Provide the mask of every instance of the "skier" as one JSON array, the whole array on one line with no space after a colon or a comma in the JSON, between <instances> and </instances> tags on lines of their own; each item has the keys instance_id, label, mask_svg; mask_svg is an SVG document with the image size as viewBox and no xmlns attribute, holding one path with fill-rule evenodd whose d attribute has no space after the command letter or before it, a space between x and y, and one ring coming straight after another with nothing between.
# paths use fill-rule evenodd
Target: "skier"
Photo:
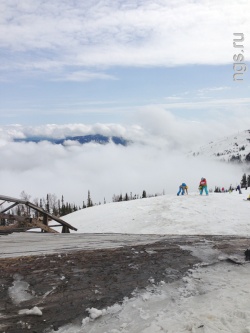
<instances>
[{"instance_id":1,"label":"skier","mask_svg":"<svg viewBox=\"0 0 250 333\"><path fill-rule=\"evenodd\" d=\"M185 190L188 195L187 188L188 190L188 186L184 183L182 183L179 187L179 192L178 190L177 196L181 195L180 194L180 192L183 196L185 194Z\"/></svg>"},{"instance_id":2,"label":"skier","mask_svg":"<svg viewBox=\"0 0 250 333\"><path fill-rule=\"evenodd\" d=\"M208 195L207 184L207 183L206 179L202 177L199 185L200 195L204 194L203 193L203 190L205 190L206 195Z\"/></svg>"}]
</instances>

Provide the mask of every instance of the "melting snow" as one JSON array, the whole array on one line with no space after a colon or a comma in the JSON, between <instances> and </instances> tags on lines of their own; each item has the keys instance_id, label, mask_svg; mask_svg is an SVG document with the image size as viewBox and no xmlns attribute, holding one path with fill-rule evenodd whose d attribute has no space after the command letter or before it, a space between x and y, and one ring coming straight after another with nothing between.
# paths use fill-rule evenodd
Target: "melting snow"
<instances>
[{"instance_id":1,"label":"melting snow","mask_svg":"<svg viewBox=\"0 0 250 333\"><path fill-rule=\"evenodd\" d=\"M227 262L220 256L220 252L212 249L204 244L204 248L187 247L197 256L202 259L211 259L210 263L198 265L189 271L183 279L170 283L162 283L155 285L153 280L149 282L147 290L135 293L131 299L124 299L123 303L103 309L89 309L89 317L83 318L81 326L68 325L59 329L58 333L181 333L250 333L250 266L248 262L242 265L237 265ZM161 234L182 234L193 235L197 234L250 235L250 222L249 217L250 203L243 200L249 195L249 191L244 190L241 196L237 192L229 193L211 193L208 197L195 194L181 197L167 196L104 205L83 210L66 216L65 220L78 228L80 232L105 232ZM210 264L216 256L217 260L215 265Z\"/></svg>"}]
</instances>

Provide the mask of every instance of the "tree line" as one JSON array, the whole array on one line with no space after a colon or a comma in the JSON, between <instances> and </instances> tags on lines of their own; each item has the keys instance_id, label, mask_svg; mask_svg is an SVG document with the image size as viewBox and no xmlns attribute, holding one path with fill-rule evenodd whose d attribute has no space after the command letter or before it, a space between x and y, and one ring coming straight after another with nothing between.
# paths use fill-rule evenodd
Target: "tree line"
<instances>
[{"instance_id":1,"label":"tree line","mask_svg":"<svg viewBox=\"0 0 250 333\"><path fill-rule=\"evenodd\" d=\"M165 193L164 189L163 192L161 194L157 193L153 195L154 194L149 194L149 196L146 192L146 190L143 190L142 195L136 194L132 194L132 192L129 193L131 194L125 193L125 195L120 194L118 195L114 194L112 198L113 203L114 202L117 202L133 200L145 198L150 197L155 197L160 195L164 195Z\"/></svg>"},{"instance_id":2,"label":"tree line","mask_svg":"<svg viewBox=\"0 0 250 333\"><path fill-rule=\"evenodd\" d=\"M246 175L246 173L244 173L241 180L241 184L240 182L242 188L246 188L250 187L250 175Z\"/></svg>"},{"instance_id":3,"label":"tree line","mask_svg":"<svg viewBox=\"0 0 250 333\"><path fill-rule=\"evenodd\" d=\"M82 206L78 206L74 203L66 201L63 194L60 199L54 194L48 193L45 198L36 198L31 201L31 196L24 191L21 191L20 198L25 201L29 201L45 211L46 212L58 217L66 215L85 208L92 207L93 203L90 195L90 191L88 191L88 196L85 204L84 200ZM30 216L33 212L34 217L38 218L40 213L36 211L32 212L32 209L24 205L19 205L12 210L12 214L20 216L26 215Z\"/></svg>"},{"instance_id":4,"label":"tree line","mask_svg":"<svg viewBox=\"0 0 250 333\"><path fill-rule=\"evenodd\" d=\"M66 201L63 194L59 199L55 194L48 193L45 197L41 198L36 198L32 200L30 195L23 191L21 192L20 197L22 200L31 202L42 209L46 212L58 217L61 217L79 210L91 207L97 205L101 205L101 202L97 203L93 203L89 189L88 192L86 202L84 201L82 202L82 206L77 205L74 203ZM127 193L123 196L122 194L117 195L115 193L112 198L112 202L117 202L133 200L161 195L166 193L159 194L149 195L148 196L145 190L143 190L142 195L135 194L133 195L131 191L129 195ZM11 209L11 213L15 215L22 216L31 216L38 218L40 212L34 211L25 205L21 204ZM104 197L104 204L106 204L106 200Z\"/></svg>"}]
</instances>

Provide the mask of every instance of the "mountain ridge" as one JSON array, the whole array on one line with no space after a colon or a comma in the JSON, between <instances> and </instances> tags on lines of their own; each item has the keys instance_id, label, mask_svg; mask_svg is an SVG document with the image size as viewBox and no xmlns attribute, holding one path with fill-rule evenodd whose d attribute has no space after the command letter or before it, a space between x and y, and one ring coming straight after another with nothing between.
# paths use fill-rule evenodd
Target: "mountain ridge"
<instances>
[{"instance_id":1,"label":"mountain ridge","mask_svg":"<svg viewBox=\"0 0 250 333\"><path fill-rule=\"evenodd\" d=\"M49 137L36 136L24 138L18 138L14 139L14 142L31 142L38 143L42 141L47 141L54 144L59 144L64 145L66 141L74 141L79 143L82 144L93 142L101 144L107 144L111 142L112 142L117 145L121 145L126 146L132 142L121 137L115 136L106 136L99 134L89 134L91 135L73 136L66 136L65 138L57 139Z\"/></svg>"},{"instance_id":2,"label":"mountain ridge","mask_svg":"<svg viewBox=\"0 0 250 333\"><path fill-rule=\"evenodd\" d=\"M245 130L233 135L228 136L216 141L213 141L206 145L201 147L198 151L191 151L189 154L195 157L199 156L210 157L224 162L245 163L250 164L250 130Z\"/></svg>"}]
</instances>

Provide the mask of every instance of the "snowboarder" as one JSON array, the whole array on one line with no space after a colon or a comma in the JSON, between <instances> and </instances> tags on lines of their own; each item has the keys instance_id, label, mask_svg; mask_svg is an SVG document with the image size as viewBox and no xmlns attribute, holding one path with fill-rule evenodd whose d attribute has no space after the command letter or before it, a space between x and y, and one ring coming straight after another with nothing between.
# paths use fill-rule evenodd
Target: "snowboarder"
<instances>
[{"instance_id":1,"label":"snowboarder","mask_svg":"<svg viewBox=\"0 0 250 333\"><path fill-rule=\"evenodd\" d=\"M238 189L240 195L241 194L242 194L240 185L239 184L236 188L236 192Z\"/></svg>"},{"instance_id":2,"label":"snowboarder","mask_svg":"<svg viewBox=\"0 0 250 333\"><path fill-rule=\"evenodd\" d=\"M208 195L207 184L207 183L206 179L202 177L199 185L200 195L204 194L203 193L203 190L205 190L206 195Z\"/></svg>"},{"instance_id":3,"label":"snowboarder","mask_svg":"<svg viewBox=\"0 0 250 333\"><path fill-rule=\"evenodd\" d=\"M183 196L185 194L185 190L188 195L187 188L188 190L188 186L184 183L182 183L179 187L179 192L178 190L177 196L181 195L180 194L180 192Z\"/></svg>"}]
</instances>

